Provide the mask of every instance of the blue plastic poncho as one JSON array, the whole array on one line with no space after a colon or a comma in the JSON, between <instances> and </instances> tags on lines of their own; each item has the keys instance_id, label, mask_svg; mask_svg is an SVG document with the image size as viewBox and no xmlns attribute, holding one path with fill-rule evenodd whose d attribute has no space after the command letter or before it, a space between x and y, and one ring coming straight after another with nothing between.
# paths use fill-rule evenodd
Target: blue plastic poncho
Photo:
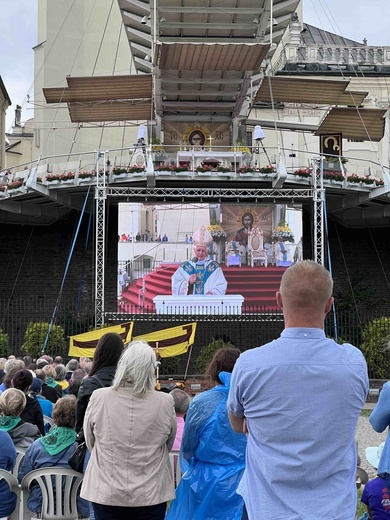
<instances>
[{"instance_id":1,"label":"blue plastic poncho","mask_svg":"<svg viewBox=\"0 0 390 520\"><path fill-rule=\"evenodd\" d=\"M242 520L243 499L236 491L245 467L246 436L234 432L229 423L226 404L230 385L231 374L226 372L220 372L219 377L223 384L196 396L191 404L186 418L180 455L181 468L184 473L176 491L176 498L171 504L165 520L234 520Z\"/></svg>"}]
</instances>

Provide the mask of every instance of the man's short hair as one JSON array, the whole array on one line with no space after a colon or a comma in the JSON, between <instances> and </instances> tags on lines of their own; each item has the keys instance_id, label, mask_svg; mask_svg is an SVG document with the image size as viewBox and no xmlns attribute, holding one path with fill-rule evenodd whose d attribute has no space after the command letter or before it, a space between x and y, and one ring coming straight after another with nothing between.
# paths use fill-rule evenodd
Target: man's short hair
<instances>
[{"instance_id":1,"label":"man's short hair","mask_svg":"<svg viewBox=\"0 0 390 520\"><path fill-rule=\"evenodd\" d=\"M71 359L66 366L66 369L69 371L73 371L77 369L79 365L78 361L75 359Z\"/></svg>"},{"instance_id":2,"label":"man's short hair","mask_svg":"<svg viewBox=\"0 0 390 520\"><path fill-rule=\"evenodd\" d=\"M37 378L44 382L46 381L46 376L45 372L41 369L37 369L35 370L36 378Z\"/></svg>"},{"instance_id":3,"label":"man's short hair","mask_svg":"<svg viewBox=\"0 0 390 520\"><path fill-rule=\"evenodd\" d=\"M61 356L57 356L55 357L53 362L57 364L63 364L63 358Z\"/></svg>"},{"instance_id":4,"label":"man's short hair","mask_svg":"<svg viewBox=\"0 0 390 520\"><path fill-rule=\"evenodd\" d=\"M332 294L333 286L333 281L329 272L322 265L311 260L304 260L293 265L286 270L283 275L280 286L280 291L284 304L288 301L299 308L310 308L317 303L319 304L326 303Z\"/></svg>"},{"instance_id":5,"label":"man's short hair","mask_svg":"<svg viewBox=\"0 0 390 520\"><path fill-rule=\"evenodd\" d=\"M185 391L175 388L177 389L173 389L170 393L172 395L174 402L175 411L176 415L184 416L187 412L190 404L190 397Z\"/></svg>"}]
</instances>

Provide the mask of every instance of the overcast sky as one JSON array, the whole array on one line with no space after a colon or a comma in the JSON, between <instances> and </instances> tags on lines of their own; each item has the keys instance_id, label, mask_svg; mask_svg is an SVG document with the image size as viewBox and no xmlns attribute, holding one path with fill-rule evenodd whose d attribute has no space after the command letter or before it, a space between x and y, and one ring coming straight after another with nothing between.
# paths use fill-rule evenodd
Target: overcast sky
<instances>
[{"instance_id":1,"label":"overcast sky","mask_svg":"<svg viewBox=\"0 0 390 520\"><path fill-rule=\"evenodd\" d=\"M37 0L0 0L1 10L0 33L0 73L13 105L7 110L7 128L11 127L14 117L14 111L16 103L22 105L22 121L29 119L33 114L31 107L26 101L27 93L32 97L33 92L31 88L34 80L33 65L34 54L32 48L37 42L36 28L37 24ZM366 37L369 45L385 45L390 46L390 34L388 27L390 16L390 0L373 0L369 2L365 0L304 0L304 22L360 42Z\"/></svg>"}]
</instances>

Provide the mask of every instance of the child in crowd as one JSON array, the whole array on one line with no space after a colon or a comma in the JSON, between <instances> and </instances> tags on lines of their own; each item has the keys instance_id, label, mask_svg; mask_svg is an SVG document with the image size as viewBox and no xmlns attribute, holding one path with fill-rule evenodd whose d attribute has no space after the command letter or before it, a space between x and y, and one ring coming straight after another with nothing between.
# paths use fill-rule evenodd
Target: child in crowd
<instances>
[{"instance_id":1,"label":"child in crowd","mask_svg":"<svg viewBox=\"0 0 390 520\"><path fill-rule=\"evenodd\" d=\"M387 486L386 482L383 478L378 476L374 479L369 481L365 486L361 499L361 502L365 504L367 508L368 518L371 520L390 520L390 491ZM366 449L366 457L370 464L377 469L379 464L379 461L383 451L384 443L377 447L370 447Z\"/></svg>"}]
</instances>

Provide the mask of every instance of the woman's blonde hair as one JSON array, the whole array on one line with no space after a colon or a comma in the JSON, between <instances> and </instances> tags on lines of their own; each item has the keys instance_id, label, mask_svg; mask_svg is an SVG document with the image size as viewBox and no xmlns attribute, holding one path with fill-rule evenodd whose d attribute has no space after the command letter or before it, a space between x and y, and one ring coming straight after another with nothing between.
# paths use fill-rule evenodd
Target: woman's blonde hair
<instances>
[{"instance_id":1,"label":"woman's blonde hair","mask_svg":"<svg viewBox=\"0 0 390 520\"><path fill-rule=\"evenodd\" d=\"M155 369L157 365L156 360L156 356L149 344L143 341L132 341L127 347L119 360L112 387L116 390L128 383L133 385L132 393L138 397L144 397L148 391L153 390L156 384Z\"/></svg>"},{"instance_id":2,"label":"woman's blonde hair","mask_svg":"<svg viewBox=\"0 0 390 520\"><path fill-rule=\"evenodd\" d=\"M47 365L42 368L42 369L46 376L48 377L52 377L53 379L56 377L56 373L54 367L51 365Z\"/></svg>"},{"instance_id":3,"label":"woman's blonde hair","mask_svg":"<svg viewBox=\"0 0 390 520\"><path fill-rule=\"evenodd\" d=\"M26 398L25 394L21 390L14 388L9 388L3 392L3 393L0 397L0 410L3 416L19 416L24 409L26 405Z\"/></svg>"}]
</instances>

